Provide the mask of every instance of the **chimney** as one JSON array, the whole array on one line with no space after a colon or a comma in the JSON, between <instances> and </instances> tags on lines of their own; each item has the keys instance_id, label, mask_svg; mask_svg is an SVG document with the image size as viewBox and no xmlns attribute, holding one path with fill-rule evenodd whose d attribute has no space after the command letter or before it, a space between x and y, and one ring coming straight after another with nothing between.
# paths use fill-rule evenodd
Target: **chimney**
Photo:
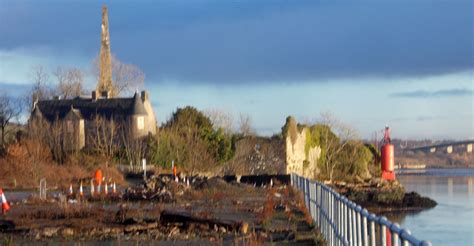
<instances>
[{"instance_id":1,"label":"chimney","mask_svg":"<svg viewBox=\"0 0 474 246\"><path fill-rule=\"evenodd\" d=\"M97 100L97 91L93 90L95 91L92 91L92 100Z\"/></svg>"},{"instance_id":2,"label":"chimney","mask_svg":"<svg viewBox=\"0 0 474 246\"><path fill-rule=\"evenodd\" d=\"M142 92L141 90L141 98L144 103L146 101L149 100L149 95L147 91L143 90Z\"/></svg>"},{"instance_id":3,"label":"chimney","mask_svg":"<svg viewBox=\"0 0 474 246\"><path fill-rule=\"evenodd\" d=\"M108 99L110 96L110 92L107 90L105 90L101 92L101 98L106 99Z\"/></svg>"}]
</instances>

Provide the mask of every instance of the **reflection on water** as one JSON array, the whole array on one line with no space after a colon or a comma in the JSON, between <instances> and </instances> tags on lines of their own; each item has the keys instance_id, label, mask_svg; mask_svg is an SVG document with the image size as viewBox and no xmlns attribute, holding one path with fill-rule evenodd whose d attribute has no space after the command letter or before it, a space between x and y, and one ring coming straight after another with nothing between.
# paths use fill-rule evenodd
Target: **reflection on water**
<instances>
[{"instance_id":1,"label":"reflection on water","mask_svg":"<svg viewBox=\"0 0 474 246\"><path fill-rule=\"evenodd\" d=\"M437 201L438 205L432 209L416 213L398 214L390 214L386 216L393 221L399 223L402 227L410 229L411 232L419 238L429 240L435 245L474 245L474 169L452 169L450 170L428 170L424 175L399 175L398 179L404 186L407 192L415 191L424 196L427 196Z\"/></svg>"}]
</instances>

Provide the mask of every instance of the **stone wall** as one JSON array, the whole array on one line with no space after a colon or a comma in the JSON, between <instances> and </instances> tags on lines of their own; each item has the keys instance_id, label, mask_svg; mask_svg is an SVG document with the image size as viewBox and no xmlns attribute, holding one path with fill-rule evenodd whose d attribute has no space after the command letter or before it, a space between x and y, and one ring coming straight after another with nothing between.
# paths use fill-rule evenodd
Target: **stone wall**
<instances>
[{"instance_id":1,"label":"stone wall","mask_svg":"<svg viewBox=\"0 0 474 246\"><path fill-rule=\"evenodd\" d=\"M295 173L302 176L314 179L318 175L320 171L317 165L317 163L321 153L321 148L318 146L309 149L307 156L305 152L306 139L308 128L303 128L302 130L296 132L296 137L293 137L294 141L293 142L290 134L287 134L285 141L286 148L286 152L287 174Z\"/></svg>"}]
</instances>

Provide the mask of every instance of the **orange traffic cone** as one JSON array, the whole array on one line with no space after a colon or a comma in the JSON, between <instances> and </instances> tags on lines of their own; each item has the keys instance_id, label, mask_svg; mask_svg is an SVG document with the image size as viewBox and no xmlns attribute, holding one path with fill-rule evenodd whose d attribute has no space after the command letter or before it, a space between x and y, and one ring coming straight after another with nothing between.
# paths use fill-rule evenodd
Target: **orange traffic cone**
<instances>
[{"instance_id":1,"label":"orange traffic cone","mask_svg":"<svg viewBox=\"0 0 474 246\"><path fill-rule=\"evenodd\" d=\"M2 214L6 214L7 211L10 210L10 206L7 201L2 189L0 189L0 191L2 202Z\"/></svg>"}]
</instances>

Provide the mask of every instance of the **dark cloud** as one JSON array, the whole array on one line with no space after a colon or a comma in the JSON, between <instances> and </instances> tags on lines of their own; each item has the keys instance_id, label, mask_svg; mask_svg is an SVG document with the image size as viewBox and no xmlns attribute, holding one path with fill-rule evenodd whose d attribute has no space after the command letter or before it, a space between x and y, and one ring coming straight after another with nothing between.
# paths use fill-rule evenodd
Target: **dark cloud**
<instances>
[{"instance_id":1,"label":"dark cloud","mask_svg":"<svg viewBox=\"0 0 474 246\"><path fill-rule=\"evenodd\" d=\"M432 75L472 69L474 52L472 45L474 15L472 14L473 2L468 0L406 1L402 0L382 1L267 1L146 1L134 2L114 1L109 3L112 51L122 60L136 64L144 70L150 80L170 79L184 81L214 83L246 83L258 81L291 81L355 77L417 76ZM99 51L100 11L101 3L94 1L0 1L0 49L9 49L20 46L47 45L62 51L73 50L91 58Z\"/></svg>"},{"instance_id":2,"label":"dark cloud","mask_svg":"<svg viewBox=\"0 0 474 246\"><path fill-rule=\"evenodd\" d=\"M473 90L469 89L461 88L457 88L453 89L448 89L432 91L420 90L394 93L390 94L391 97L406 98L429 98L450 97L455 97L472 96L473 94Z\"/></svg>"}]
</instances>

